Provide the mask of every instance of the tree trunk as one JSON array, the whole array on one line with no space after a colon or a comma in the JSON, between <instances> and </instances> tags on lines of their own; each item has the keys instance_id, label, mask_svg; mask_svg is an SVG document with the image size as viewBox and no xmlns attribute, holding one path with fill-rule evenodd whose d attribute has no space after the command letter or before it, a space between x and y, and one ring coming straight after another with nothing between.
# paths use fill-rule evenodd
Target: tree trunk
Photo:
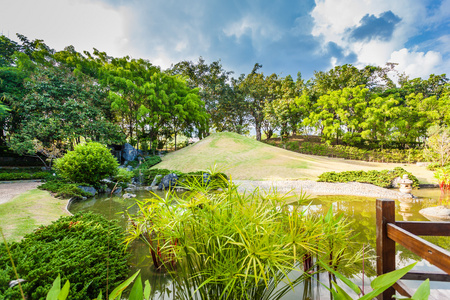
<instances>
[{"instance_id":1,"label":"tree trunk","mask_svg":"<svg viewBox=\"0 0 450 300\"><path fill-rule=\"evenodd\" d=\"M256 139L257 141L261 141L261 122L256 121L255 123Z\"/></svg>"}]
</instances>

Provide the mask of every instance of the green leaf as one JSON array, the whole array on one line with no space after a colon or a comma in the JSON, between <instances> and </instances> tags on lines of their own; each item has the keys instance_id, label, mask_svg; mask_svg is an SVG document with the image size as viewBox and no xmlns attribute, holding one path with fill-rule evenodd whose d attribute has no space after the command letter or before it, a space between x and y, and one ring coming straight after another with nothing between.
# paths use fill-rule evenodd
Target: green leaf
<instances>
[{"instance_id":1,"label":"green leaf","mask_svg":"<svg viewBox=\"0 0 450 300\"><path fill-rule=\"evenodd\" d=\"M139 275L134 283L129 296L129 300L143 300L143 288L141 279L141 275Z\"/></svg>"},{"instance_id":2,"label":"green leaf","mask_svg":"<svg viewBox=\"0 0 450 300\"><path fill-rule=\"evenodd\" d=\"M352 299L342 288L338 286L336 282L332 282L333 286L335 287L336 291L333 292L333 299L338 300L352 300Z\"/></svg>"},{"instance_id":3,"label":"green leaf","mask_svg":"<svg viewBox=\"0 0 450 300\"><path fill-rule=\"evenodd\" d=\"M97 299L94 300L102 300L103 296L102 297L102 292L100 289L100 292L97 298Z\"/></svg>"},{"instance_id":4,"label":"green leaf","mask_svg":"<svg viewBox=\"0 0 450 300\"><path fill-rule=\"evenodd\" d=\"M382 288L386 286L388 287L392 286L395 282L401 278L408 272L417 264L415 263L400 269L381 275L376 278L371 282L371 286L374 290L377 289Z\"/></svg>"},{"instance_id":5,"label":"green leaf","mask_svg":"<svg viewBox=\"0 0 450 300\"><path fill-rule=\"evenodd\" d=\"M412 298L412 299L417 300L426 300L429 298L430 292L430 286L429 279L426 279L419 287L414 294Z\"/></svg>"},{"instance_id":6,"label":"green leaf","mask_svg":"<svg viewBox=\"0 0 450 300\"><path fill-rule=\"evenodd\" d=\"M58 295L58 300L63 300L67 299L70 289L70 283L68 279Z\"/></svg>"},{"instance_id":7,"label":"green leaf","mask_svg":"<svg viewBox=\"0 0 450 300\"><path fill-rule=\"evenodd\" d=\"M360 294L361 292L360 288L354 283L344 276L338 272L337 272L331 268L325 263L321 261L319 261L319 265L320 265L329 272L333 274L342 281L349 287L357 294Z\"/></svg>"},{"instance_id":8,"label":"green leaf","mask_svg":"<svg viewBox=\"0 0 450 300\"><path fill-rule=\"evenodd\" d=\"M111 300L113 300L121 296L122 293L128 286L138 275L140 271L139 269L136 273L122 283L111 292L108 299Z\"/></svg>"},{"instance_id":9,"label":"green leaf","mask_svg":"<svg viewBox=\"0 0 450 300\"><path fill-rule=\"evenodd\" d=\"M146 280L144 286L145 284L144 291L144 296L146 300L150 300L150 296L151 288L150 284L148 280Z\"/></svg>"},{"instance_id":10,"label":"green leaf","mask_svg":"<svg viewBox=\"0 0 450 300\"><path fill-rule=\"evenodd\" d=\"M46 299L47 300L58 300L58 296L60 292L60 275L58 275L56 279L54 281L52 287L48 293Z\"/></svg>"}]
</instances>

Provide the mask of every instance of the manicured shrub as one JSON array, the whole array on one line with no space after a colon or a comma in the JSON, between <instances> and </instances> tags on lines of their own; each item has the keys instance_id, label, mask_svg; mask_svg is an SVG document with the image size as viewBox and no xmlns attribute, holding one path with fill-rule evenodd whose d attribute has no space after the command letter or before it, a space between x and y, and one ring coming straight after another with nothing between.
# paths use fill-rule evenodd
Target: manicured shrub
<instances>
[{"instance_id":1,"label":"manicured shrub","mask_svg":"<svg viewBox=\"0 0 450 300\"><path fill-rule=\"evenodd\" d=\"M321 174L318 179L319 182L357 182L374 184L375 185L386 188L391 187L392 180L397 177L401 177L405 174L408 174L408 176L413 182L412 187L419 187L419 181L414 175L400 167L397 167L392 170L385 170L379 171L373 170L367 171L347 171L336 173L338 172L326 172Z\"/></svg>"},{"instance_id":2,"label":"manicured shrub","mask_svg":"<svg viewBox=\"0 0 450 300\"><path fill-rule=\"evenodd\" d=\"M99 143L93 142L82 145L77 145L74 151L69 151L61 158L57 159L55 166L61 175L63 177L73 182L80 183L97 184L102 179L113 176L117 173L118 162L107 147Z\"/></svg>"},{"instance_id":3,"label":"manicured shrub","mask_svg":"<svg viewBox=\"0 0 450 300\"><path fill-rule=\"evenodd\" d=\"M135 174L134 173L133 171L128 171L127 169L123 168L118 168L118 171L114 178L117 182L118 181L125 183L130 183Z\"/></svg>"},{"instance_id":4,"label":"manicured shrub","mask_svg":"<svg viewBox=\"0 0 450 300\"><path fill-rule=\"evenodd\" d=\"M20 172L8 173L10 172L4 173L0 173L0 181L19 180L41 179L44 179L52 173L41 171L39 172L28 173L26 172Z\"/></svg>"},{"instance_id":5,"label":"manicured shrub","mask_svg":"<svg viewBox=\"0 0 450 300\"><path fill-rule=\"evenodd\" d=\"M123 250L123 229L114 221L109 221L99 215L89 214L78 214L68 217L62 217L48 226L38 228L32 233L24 237L20 242L9 244L11 254L20 277L27 280L22 285L27 299L45 299L47 293L50 289L54 279L60 274L62 282L70 281L70 299L95 299L101 290L104 296L106 292L106 286L114 287L127 276L128 272L127 260L128 256ZM22 299L18 286L8 289L8 283L16 278L4 244L0 244L0 299Z\"/></svg>"},{"instance_id":6,"label":"manicured shrub","mask_svg":"<svg viewBox=\"0 0 450 300\"><path fill-rule=\"evenodd\" d=\"M67 198L77 197L78 198L92 196L79 188L78 187L79 184L73 183L69 183L64 181L58 180L51 180L53 181L48 181L45 183L37 187L40 189L49 191L55 194L56 197Z\"/></svg>"}]
</instances>

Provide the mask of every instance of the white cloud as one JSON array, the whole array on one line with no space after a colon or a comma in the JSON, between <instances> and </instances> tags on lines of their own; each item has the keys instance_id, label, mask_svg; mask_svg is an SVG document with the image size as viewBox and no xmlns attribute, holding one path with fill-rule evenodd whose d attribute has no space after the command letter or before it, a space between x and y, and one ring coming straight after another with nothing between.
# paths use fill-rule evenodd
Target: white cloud
<instances>
[{"instance_id":1,"label":"white cloud","mask_svg":"<svg viewBox=\"0 0 450 300\"><path fill-rule=\"evenodd\" d=\"M129 43L125 35L125 21L123 15L127 13L124 8L115 9L99 2L95 3L85 0L7 0L2 2L0 13L0 28L4 34L14 39L16 33L23 34L31 40L38 38L44 40L46 44L56 50L60 50L69 45L74 45L77 51L87 50L91 52L93 47L114 56L121 56L129 54Z\"/></svg>"},{"instance_id":2,"label":"white cloud","mask_svg":"<svg viewBox=\"0 0 450 300\"><path fill-rule=\"evenodd\" d=\"M241 18L243 19L232 23L226 26L222 31L228 36L234 36L239 39L244 35L247 35L251 37L253 42L259 43L257 41L264 40L276 41L282 38L282 31L272 24L271 20L265 20L258 16L250 16L252 15Z\"/></svg>"},{"instance_id":3,"label":"white cloud","mask_svg":"<svg viewBox=\"0 0 450 300\"><path fill-rule=\"evenodd\" d=\"M442 61L442 57L440 53L434 51L422 52L410 52L408 49L404 48L397 51L392 52L389 62L398 63L396 69L401 72L404 72L408 75L413 78L419 77L426 78L440 68Z\"/></svg>"},{"instance_id":4,"label":"white cloud","mask_svg":"<svg viewBox=\"0 0 450 300\"><path fill-rule=\"evenodd\" d=\"M345 55L355 53L357 57L356 65L361 67L369 64L373 64L382 66L392 58L398 58L403 57L405 63L411 63L421 61L431 65L422 67L422 69L433 70L436 66L435 62L439 53L431 52L424 54L422 61L420 53L408 52L408 55L404 54L404 45L408 40L418 32L420 26L427 22L425 4L420 1L400 0L393 1L389 0L316 0L316 6L311 13L314 20L314 26L312 34L323 41L325 46L327 42L333 42L343 49ZM368 14L378 16L386 11L390 11L401 19L392 33L392 37L388 40L376 39L358 41L352 40L349 36L350 30L360 25L360 20ZM415 66L404 67L403 71L418 74Z\"/></svg>"}]
</instances>

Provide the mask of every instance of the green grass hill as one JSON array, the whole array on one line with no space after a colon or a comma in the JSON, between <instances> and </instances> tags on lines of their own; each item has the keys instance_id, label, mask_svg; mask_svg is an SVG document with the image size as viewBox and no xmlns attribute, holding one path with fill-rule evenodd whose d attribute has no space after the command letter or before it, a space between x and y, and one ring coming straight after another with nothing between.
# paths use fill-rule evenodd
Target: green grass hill
<instances>
[{"instance_id":1,"label":"green grass hill","mask_svg":"<svg viewBox=\"0 0 450 300\"><path fill-rule=\"evenodd\" d=\"M314 180L322 173L328 171L367 170L377 169L375 170L390 169L400 166L417 176L421 183L435 183L432 172L416 165L411 165L387 163L373 163L301 154L275 147L235 133L224 132L212 134L208 137L196 143L175 152L170 153L163 158L162 162L154 167L176 170L187 172L208 169L215 165L227 174L231 175L233 179L252 180L302 180L309 179Z\"/></svg>"}]
</instances>

